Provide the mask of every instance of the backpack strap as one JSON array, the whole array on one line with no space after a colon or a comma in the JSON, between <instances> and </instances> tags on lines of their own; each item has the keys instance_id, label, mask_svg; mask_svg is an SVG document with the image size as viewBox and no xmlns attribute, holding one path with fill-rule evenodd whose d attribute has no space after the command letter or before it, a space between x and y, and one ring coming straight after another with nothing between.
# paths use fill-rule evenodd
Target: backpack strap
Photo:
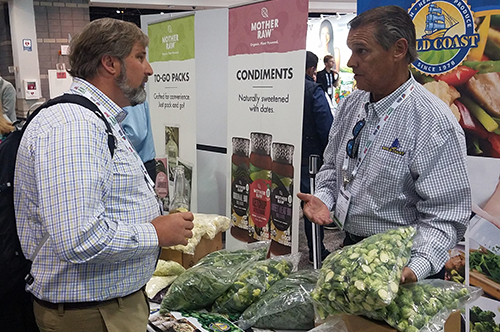
<instances>
[{"instance_id":1,"label":"backpack strap","mask_svg":"<svg viewBox=\"0 0 500 332\"><path fill-rule=\"evenodd\" d=\"M47 101L35 110L28 118L22 130L23 134L27 126L31 121L42 109L47 108L60 103L68 103L77 104L90 110L99 118L103 121L106 127L106 132L108 135L108 147L113 158L116 147L116 142L111 127L109 123L105 118L103 114L95 104L85 97L80 95L74 94L64 94L54 98Z\"/></svg>"},{"instance_id":2,"label":"backpack strap","mask_svg":"<svg viewBox=\"0 0 500 332\"><path fill-rule=\"evenodd\" d=\"M105 123L106 128L106 132L108 135L108 146L112 159L113 157L116 146L116 142L110 125L100 110L95 104L85 97L75 94L65 94L49 100L36 109L28 118L22 129L21 135L23 135L28 125L32 120L42 109L47 108L60 103L68 103L77 104L86 108L93 112L93 113ZM45 233L29 260L33 262L41 249L49 237L48 233ZM30 271L25 277L26 283L30 285L33 283L34 279Z\"/></svg>"}]
</instances>

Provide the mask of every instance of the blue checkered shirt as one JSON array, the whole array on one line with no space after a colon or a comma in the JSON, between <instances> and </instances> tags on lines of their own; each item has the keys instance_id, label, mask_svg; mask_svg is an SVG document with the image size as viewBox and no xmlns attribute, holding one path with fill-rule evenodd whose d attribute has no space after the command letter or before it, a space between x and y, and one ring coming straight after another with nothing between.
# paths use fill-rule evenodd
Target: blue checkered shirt
<instances>
[{"instance_id":1,"label":"blue checkered shirt","mask_svg":"<svg viewBox=\"0 0 500 332\"><path fill-rule=\"evenodd\" d=\"M150 221L159 215L159 209L154 193L148 188L139 164L121 140L117 140L117 147L112 158L108 147L105 123L92 112L76 104L59 104L41 111L28 126L20 145L17 157L14 185L14 195L18 232L24 254L30 258L45 233L49 233L49 238L35 259L31 271L35 281L26 288L37 298L56 303L67 302L99 301L127 295L141 288L152 276L159 251L157 234ZM91 84L79 79L74 80L85 86L119 121L123 110Z\"/></svg>"},{"instance_id":2,"label":"blue checkered shirt","mask_svg":"<svg viewBox=\"0 0 500 332\"><path fill-rule=\"evenodd\" d=\"M339 103L338 115L333 124L324 156L324 164L317 175L315 195L323 201L329 209L334 209L340 188L343 184L342 167L346 153L346 144L352 137L352 129L359 119L366 118L366 123L359 136L359 147L364 147L369 135L378 124L381 117L392 103L411 83L415 84L415 89L394 112L376 138L353 180L346 186L352 197L344 228L349 233L365 237L397 227L408 225L416 226L417 230L409 266L419 280L440 271L449 257L447 251L455 246L465 233L471 211L471 195L467 171L465 138L463 132L448 106L418 83L412 77L390 95L375 103L369 101L370 93L358 89ZM350 159L347 174L351 174L355 164L355 159Z\"/></svg>"}]
</instances>

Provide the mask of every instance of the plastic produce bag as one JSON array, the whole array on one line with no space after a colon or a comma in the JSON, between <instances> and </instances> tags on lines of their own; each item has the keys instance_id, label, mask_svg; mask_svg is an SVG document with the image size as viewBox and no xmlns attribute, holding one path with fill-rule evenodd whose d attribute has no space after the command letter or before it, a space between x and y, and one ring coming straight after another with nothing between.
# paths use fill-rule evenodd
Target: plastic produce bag
<instances>
[{"instance_id":1,"label":"plastic produce bag","mask_svg":"<svg viewBox=\"0 0 500 332\"><path fill-rule=\"evenodd\" d=\"M167 293L163 298L161 305L160 312L165 312L175 310L196 310L210 307L216 299L224 293L233 283L239 270L250 263L256 260L262 260L266 258L269 246L269 242L257 242L249 245L250 250L238 250L234 251L220 250L209 254L202 258L197 264L180 275L171 285Z\"/></svg>"},{"instance_id":2,"label":"plastic produce bag","mask_svg":"<svg viewBox=\"0 0 500 332\"><path fill-rule=\"evenodd\" d=\"M373 235L354 245L346 247L329 255L325 260L321 269L318 283L312 293L319 318L323 319L331 314L344 313L357 315L383 308L391 303L398 291L402 271L410 259L411 250L413 243L413 238L416 232L413 227L405 227L393 229L386 232Z\"/></svg>"},{"instance_id":3,"label":"plastic produce bag","mask_svg":"<svg viewBox=\"0 0 500 332\"><path fill-rule=\"evenodd\" d=\"M345 323L342 319L340 315L336 315L334 316L330 316L320 325L319 325L313 329L309 330L309 332L349 332Z\"/></svg>"},{"instance_id":4,"label":"plastic produce bag","mask_svg":"<svg viewBox=\"0 0 500 332\"><path fill-rule=\"evenodd\" d=\"M314 308L310 293L314 288L318 279L319 270L300 270L289 275L289 276L278 281L268 289L259 300L248 307L241 316L238 322L238 326L244 330L253 327L268 329L301 330L308 330L314 328Z\"/></svg>"},{"instance_id":5,"label":"plastic produce bag","mask_svg":"<svg viewBox=\"0 0 500 332\"><path fill-rule=\"evenodd\" d=\"M176 279L178 275L182 274L186 270L183 266L176 262L172 261L166 261L159 259L156 268L151 279L147 282L146 287L146 292L149 298L151 299L155 298L158 293L162 290L170 285Z\"/></svg>"},{"instance_id":6,"label":"plastic produce bag","mask_svg":"<svg viewBox=\"0 0 500 332\"><path fill-rule=\"evenodd\" d=\"M269 259L260 261L256 261L249 264L241 272L229 289L216 300L212 309L213 311L225 314L240 314L249 306L256 301L277 281L287 276L291 273L293 268L297 266L300 259L300 254L293 254L295 255L279 256Z\"/></svg>"},{"instance_id":7,"label":"plastic produce bag","mask_svg":"<svg viewBox=\"0 0 500 332\"><path fill-rule=\"evenodd\" d=\"M367 316L376 319L384 320L399 331L408 332L436 332L442 330L446 321L451 313L456 310L463 308L465 304L478 298L484 292L479 288L473 287L450 281L435 279L429 279L414 283L401 285L395 300L388 306L382 309L376 311Z\"/></svg>"},{"instance_id":8,"label":"plastic produce bag","mask_svg":"<svg viewBox=\"0 0 500 332\"><path fill-rule=\"evenodd\" d=\"M177 276L181 274L186 270L182 265L177 262L173 261L167 261L160 259L157 264L156 268L153 274L155 276Z\"/></svg>"}]
</instances>

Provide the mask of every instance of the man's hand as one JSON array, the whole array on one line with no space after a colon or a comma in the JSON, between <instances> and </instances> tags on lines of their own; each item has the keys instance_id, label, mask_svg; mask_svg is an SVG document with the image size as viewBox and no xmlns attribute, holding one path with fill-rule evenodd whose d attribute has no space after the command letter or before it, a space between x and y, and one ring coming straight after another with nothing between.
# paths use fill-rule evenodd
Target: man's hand
<instances>
[{"instance_id":1,"label":"man's hand","mask_svg":"<svg viewBox=\"0 0 500 332\"><path fill-rule=\"evenodd\" d=\"M317 224L322 225L329 224L334 221L330 218L330 212L326 205L318 198L310 194L298 193L297 197L303 201L304 201L303 211L307 218L311 221Z\"/></svg>"},{"instance_id":2,"label":"man's hand","mask_svg":"<svg viewBox=\"0 0 500 332\"><path fill-rule=\"evenodd\" d=\"M193 221L194 217L191 212L182 212L169 215L157 217L151 222L156 230L160 247L167 247L181 244L182 245L187 245L188 239L193 236L192 230L194 226Z\"/></svg>"},{"instance_id":3,"label":"man's hand","mask_svg":"<svg viewBox=\"0 0 500 332\"><path fill-rule=\"evenodd\" d=\"M414 282L417 282L417 278L415 274L410 268L406 267L405 266L402 272L401 281L402 284Z\"/></svg>"}]
</instances>

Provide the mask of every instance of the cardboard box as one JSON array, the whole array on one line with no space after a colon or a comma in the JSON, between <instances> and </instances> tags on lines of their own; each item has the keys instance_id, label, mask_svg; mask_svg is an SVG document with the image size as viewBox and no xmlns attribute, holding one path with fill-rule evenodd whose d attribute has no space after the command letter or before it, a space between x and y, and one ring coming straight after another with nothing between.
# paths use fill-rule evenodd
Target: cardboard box
<instances>
[{"instance_id":1,"label":"cardboard box","mask_svg":"<svg viewBox=\"0 0 500 332\"><path fill-rule=\"evenodd\" d=\"M343 319L346 325L349 332L397 332L397 330L391 327L387 324L383 322L374 321L359 316L349 315L343 315ZM444 332L460 332L461 319L461 315L459 311L455 311L457 312L452 313L446 322L444 328Z\"/></svg>"},{"instance_id":2,"label":"cardboard box","mask_svg":"<svg viewBox=\"0 0 500 332\"><path fill-rule=\"evenodd\" d=\"M160 259L167 260L175 261L181 264L186 269L191 267L197 263L201 258L212 252L222 249L222 233L218 233L213 240L202 238L200 242L196 247L194 255L190 255L183 253L179 251L166 248L162 248L160 256Z\"/></svg>"}]
</instances>

